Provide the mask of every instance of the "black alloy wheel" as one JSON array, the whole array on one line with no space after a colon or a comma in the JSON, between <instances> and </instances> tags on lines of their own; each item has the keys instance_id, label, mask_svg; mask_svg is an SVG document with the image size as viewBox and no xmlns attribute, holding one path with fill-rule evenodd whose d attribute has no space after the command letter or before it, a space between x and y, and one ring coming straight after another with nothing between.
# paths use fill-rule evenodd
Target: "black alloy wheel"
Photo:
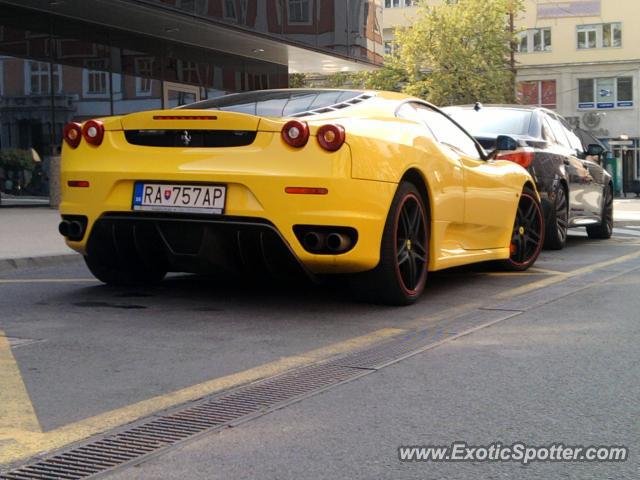
<instances>
[{"instance_id":1,"label":"black alloy wheel","mask_svg":"<svg viewBox=\"0 0 640 480\"><path fill-rule=\"evenodd\" d=\"M416 301L423 292L426 284L429 258L430 232L430 216L423 197L414 184L405 181L400 184L390 207L382 237L380 260L376 268L370 271L351 276L350 280L351 288L360 299L370 302L391 305L407 305Z\"/></svg>"},{"instance_id":2,"label":"black alloy wheel","mask_svg":"<svg viewBox=\"0 0 640 480\"><path fill-rule=\"evenodd\" d=\"M423 288L426 277L428 251L427 231L425 223L426 221L423 204L419 197L413 193L408 193L403 199L395 223L396 267L402 289L409 295L414 295Z\"/></svg>"},{"instance_id":3,"label":"black alloy wheel","mask_svg":"<svg viewBox=\"0 0 640 480\"><path fill-rule=\"evenodd\" d=\"M554 193L554 203L547 219L545 239L544 247L550 249L559 250L565 247L568 233L569 213L567 193L563 186L559 185Z\"/></svg>"},{"instance_id":4,"label":"black alloy wheel","mask_svg":"<svg viewBox=\"0 0 640 480\"><path fill-rule=\"evenodd\" d=\"M613 226L614 222L613 217L613 189L610 183L605 188L603 194L603 202L601 212L601 222L598 224L586 226L588 237L594 239L607 239L611 238L613 231Z\"/></svg>"},{"instance_id":5,"label":"black alloy wheel","mask_svg":"<svg viewBox=\"0 0 640 480\"><path fill-rule=\"evenodd\" d=\"M543 244L545 230L541 206L539 201L534 193L525 189L521 196L517 210L510 246L510 258L501 263L506 269L520 271L528 269L537 259L541 251Z\"/></svg>"}]
</instances>

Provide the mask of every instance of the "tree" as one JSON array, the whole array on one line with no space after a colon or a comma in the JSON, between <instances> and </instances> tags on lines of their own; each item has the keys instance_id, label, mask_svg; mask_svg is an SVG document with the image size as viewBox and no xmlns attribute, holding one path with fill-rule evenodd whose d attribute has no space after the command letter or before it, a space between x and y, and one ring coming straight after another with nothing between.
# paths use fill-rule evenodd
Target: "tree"
<instances>
[{"instance_id":1,"label":"tree","mask_svg":"<svg viewBox=\"0 0 640 480\"><path fill-rule=\"evenodd\" d=\"M392 55L386 55L383 67L377 70L361 72L353 75L358 80L354 83L358 83L362 88L369 89L393 91L401 91L403 87L408 81L408 76L407 71L400 62L398 58Z\"/></svg>"},{"instance_id":2,"label":"tree","mask_svg":"<svg viewBox=\"0 0 640 480\"><path fill-rule=\"evenodd\" d=\"M406 72L407 82L403 90L407 93L427 99L433 103L442 105L470 103L477 101L490 103L515 102L514 75L510 60L514 44L514 31L509 26L510 16L521 12L523 8L522 0L460 0L431 6L425 2L421 2L415 19L410 27L396 30L396 39L398 53L397 66Z\"/></svg>"},{"instance_id":3,"label":"tree","mask_svg":"<svg viewBox=\"0 0 640 480\"><path fill-rule=\"evenodd\" d=\"M28 150L16 149L6 149L0 152L0 167L7 171L13 171L17 172L25 170L32 171L35 167L35 165L32 152Z\"/></svg>"},{"instance_id":4,"label":"tree","mask_svg":"<svg viewBox=\"0 0 640 480\"><path fill-rule=\"evenodd\" d=\"M306 87L306 75L302 73L291 73L293 74L289 74L289 88L302 88Z\"/></svg>"}]
</instances>

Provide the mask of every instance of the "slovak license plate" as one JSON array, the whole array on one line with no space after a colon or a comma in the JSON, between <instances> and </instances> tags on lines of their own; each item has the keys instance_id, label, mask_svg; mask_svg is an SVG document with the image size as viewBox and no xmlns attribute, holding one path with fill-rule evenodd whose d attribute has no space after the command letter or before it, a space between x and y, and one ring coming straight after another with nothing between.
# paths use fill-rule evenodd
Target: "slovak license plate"
<instances>
[{"instance_id":1,"label":"slovak license plate","mask_svg":"<svg viewBox=\"0 0 640 480\"><path fill-rule=\"evenodd\" d=\"M137 182L134 189L133 210L146 211L187 213L222 214L224 210L226 195L226 185L199 185L177 184L161 184Z\"/></svg>"}]
</instances>

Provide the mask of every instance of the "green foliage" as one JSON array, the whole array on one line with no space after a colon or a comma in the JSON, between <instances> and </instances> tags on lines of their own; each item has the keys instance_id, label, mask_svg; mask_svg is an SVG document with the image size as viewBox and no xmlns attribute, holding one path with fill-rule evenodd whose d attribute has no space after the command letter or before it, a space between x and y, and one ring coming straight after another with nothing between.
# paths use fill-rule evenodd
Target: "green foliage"
<instances>
[{"instance_id":1,"label":"green foliage","mask_svg":"<svg viewBox=\"0 0 640 480\"><path fill-rule=\"evenodd\" d=\"M386 56L384 66L377 70L358 73L354 75L358 83L361 88L370 89L392 91L402 91L403 86L408 82L408 77L407 70L399 63L398 58L391 56Z\"/></svg>"},{"instance_id":2,"label":"green foliage","mask_svg":"<svg viewBox=\"0 0 640 480\"><path fill-rule=\"evenodd\" d=\"M509 14L516 14L523 10L522 0L460 0L453 4L443 3L433 7L422 1L415 19L410 27L396 30L397 57L392 70L397 73L399 79L405 74L407 79L402 91L441 105L471 103L479 100L488 103L515 102L514 75L510 67L510 56L515 38L509 27Z\"/></svg>"},{"instance_id":3,"label":"green foliage","mask_svg":"<svg viewBox=\"0 0 640 480\"><path fill-rule=\"evenodd\" d=\"M32 171L35 166L31 151L18 149L6 149L0 151L0 167L7 171L21 171L23 170Z\"/></svg>"},{"instance_id":4,"label":"green foliage","mask_svg":"<svg viewBox=\"0 0 640 480\"><path fill-rule=\"evenodd\" d=\"M353 88L383 90L396 91L401 91L402 83L406 82L407 76L405 71L397 66L394 59L389 58L389 61L385 63L383 67L374 71L369 71L353 73L349 72L339 72L325 76L311 76L304 74L291 74L289 77L289 88Z\"/></svg>"},{"instance_id":5,"label":"green foliage","mask_svg":"<svg viewBox=\"0 0 640 480\"><path fill-rule=\"evenodd\" d=\"M326 88L340 88L352 85L353 81L353 74L345 72L337 72L326 77L324 81Z\"/></svg>"},{"instance_id":6,"label":"green foliage","mask_svg":"<svg viewBox=\"0 0 640 480\"><path fill-rule=\"evenodd\" d=\"M459 0L455 2L441 2L434 6L423 0L420 4L415 18L409 27L396 30L396 53L387 56L383 67L373 71L354 73L338 73L324 77L312 77L301 74L290 75L290 87L361 88L404 92L430 101L439 105L463 104L478 101L486 103L515 103L514 73L510 64L510 57L515 44L515 33L509 29L509 15L517 16L524 9L523 0Z\"/></svg>"},{"instance_id":7,"label":"green foliage","mask_svg":"<svg viewBox=\"0 0 640 480\"><path fill-rule=\"evenodd\" d=\"M293 74L289 74L289 88L302 88L306 87L306 75L302 73L291 73Z\"/></svg>"}]
</instances>

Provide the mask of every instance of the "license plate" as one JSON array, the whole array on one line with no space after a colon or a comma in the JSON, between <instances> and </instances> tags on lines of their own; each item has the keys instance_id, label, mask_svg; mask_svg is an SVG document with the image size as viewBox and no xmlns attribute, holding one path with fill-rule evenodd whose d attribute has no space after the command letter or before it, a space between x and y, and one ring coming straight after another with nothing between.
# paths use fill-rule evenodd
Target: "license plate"
<instances>
[{"instance_id":1,"label":"license plate","mask_svg":"<svg viewBox=\"0 0 640 480\"><path fill-rule=\"evenodd\" d=\"M172 212L214 214L222 214L224 210L226 194L226 186L216 185L157 184L156 184L139 182L135 184L133 203L133 209L143 211Z\"/></svg>"}]
</instances>

